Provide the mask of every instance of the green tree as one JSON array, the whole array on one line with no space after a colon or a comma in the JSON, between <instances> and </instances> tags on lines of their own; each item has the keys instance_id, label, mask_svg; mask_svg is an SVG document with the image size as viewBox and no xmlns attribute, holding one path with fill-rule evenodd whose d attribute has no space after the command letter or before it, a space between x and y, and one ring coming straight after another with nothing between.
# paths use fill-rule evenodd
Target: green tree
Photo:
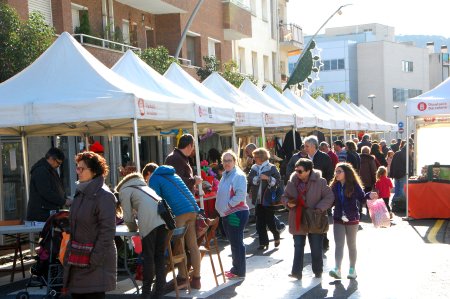
<instances>
[{"instance_id":1,"label":"green tree","mask_svg":"<svg viewBox=\"0 0 450 299\"><path fill-rule=\"evenodd\" d=\"M214 56L204 56L203 59L204 63L204 67L203 68L199 68L196 73L200 78L201 82L205 80L212 72L220 70L219 69L220 65L220 61Z\"/></svg>"},{"instance_id":2,"label":"green tree","mask_svg":"<svg viewBox=\"0 0 450 299\"><path fill-rule=\"evenodd\" d=\"M88 11L87 10L83 10L79 12L80 14L80 26L75 27L75 28L74 32L77 34L82 34L91 35L91 29L89 20Z\"/></svg>"},{"instance_id":3,"label":"green tree","mask_svg":"<svg viewBox=\"0 0 450 299\"><path fill-rule=\"evenodd\" d=\"M23 22L20 20L16 10L5 4L0 3L0 82L3 82L21 71L29 65L36 59L53 43L55 34L54 28L48 26L40 13L36 12L30 12L29 19Z\"/></svg>"},{"instance_id":4,"label":"green tree","mask_svg":"<svg viewBox=\"0 0 450 299\"><path fill-rule=\"evenodd\" d=\"M342 93L338 94L333 94L329 96L327 100L333 100L337 102L338 103L344 102L349 103L351 103L351 99L345 94Z\"/></svg>"},{"instance_id":5,"label":"green tree","mask_svg":"<svg viewBox=\"0 0 450 299\"><path fill-rule=\"evenodd\" d=\"M155 48L148 48L142 51L139 57L154 69L161 74L164 74L169 67L173 62L179 62L173 57L169 56L169 51L163 46L159 46Z\"/></svg>"},{"instance_id":6,"label":"green tree","mask_svg":"<svg viewBox=\"0 0 450 299\"><path fill-rule=\"evenodd\" d=\"M322 87L313 88L311 91L310 95L315 99L319 97L319 96L323 96L323 87L321 86Z\"/></svg>"},{"instance_id":7,"label":"green tree","mask_svg":"<svg viewBox=\"0 0 450 299\"><path fill-rule=\"evenodd\" d=\"M247 75L242 74L237 71L238 67L237 63L235 61L231 60L227 62L222 65L223 69L223 73L221 73L224 79L225 79L237 88L239 88L242 83L245 79L245 78L249 78L251 82L252 82L256 85L258 81L253 76Z\"/></svg>"}]
</instances>

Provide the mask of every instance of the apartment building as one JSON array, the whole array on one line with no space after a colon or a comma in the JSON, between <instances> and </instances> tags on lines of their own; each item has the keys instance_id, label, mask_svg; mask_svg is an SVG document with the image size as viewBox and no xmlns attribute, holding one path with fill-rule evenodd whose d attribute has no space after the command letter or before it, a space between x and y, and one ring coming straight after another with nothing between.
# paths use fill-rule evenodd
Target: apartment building
<instances>
[{"instance_id":1,"label":"apartment building","mask_svg":"<svg viewBox=\"0 0 450 299\"><path fill-rule=\"evenodd\" d=\"M262 87L265 83L274 82L279 85L286 82L287 77L288 55L289 51L297 51L301 49L303 45L303 40L302 31L300 27L294 24L287 24L286 3L289 1L283 0L256 0L246 1L242 0L240 4L251 12L251 38L245 38L233 41L232 45L233 53L233 59L238 63L240 72L246 74L251 75L258 80L258 85Z\"/></svg>"}]
</instances>

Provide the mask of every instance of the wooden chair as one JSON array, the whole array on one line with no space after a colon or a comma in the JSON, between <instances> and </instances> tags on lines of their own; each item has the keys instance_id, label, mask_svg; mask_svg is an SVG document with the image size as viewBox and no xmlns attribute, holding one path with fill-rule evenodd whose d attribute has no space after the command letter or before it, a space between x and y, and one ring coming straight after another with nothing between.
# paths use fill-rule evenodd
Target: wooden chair
<instances>
[{"instance_id":1,"label":"wooden chair","mask_svg":"<svg viewBox=\"0 0 450 299\"><path fill-rule=\"evenodd\" d=\"M175 271L175 265L179 264L181 263L185 270L185 272L188 276L187 262L187 258L185 248L185 244L184 239L189 225L186 226L174 229L168 233L166 241L166 248L168 252L168 258L166 264L166 268L167 272L171 271L173 275L173 281L176 293L176 298L180 298L179 295L179 290L182 289L187 288L189 294L191 291L189 279L189 276L186 277L186 282L178 286L177 277ZM174 252L174 248L178 248L182 251L178 252Z\"/></svg>"},{"instance_id":2,"label":"wooden chair","mask_svg":"<svg viewBox=\"0 0 450 299\"><path fill-rule=\"evenodd\" d=\"M19 233L18 233L14 235L8 235L15 238L15 242L12 244L0 245L0 251L7 250L14 250L14 255L13 264L11 269L1 269L0 272L11 272L11 276L10 280L11 284L14 280L14 276L15 272L20 269L18 269L16 271L16 267L17 259L20 258L21 268L23 278L25 278L25 273L23 261L22 247L21 246L22 244ZM3 226L20 225L24 223L20 220L8 220L4 221L0 221L0 226Z\"/></svg>"},{"instance_id":3,"label":"wooden chair","mask_svg":"<svg viewBox=\"0 0 450 299\"><path fill-rule=\"evenodd\" d=\"M216 253L224 283L226 282L225 275L222 264L217 240L216 233L219 223L219 217L217 217L209 223L209 227L207 232L204 237L203 242L199 247L200 253L202 258L205 254L209 254L211 265L213 272L215 281L217 286L219 285L217 277L216 269L214 263L212 255L214 253ZM213 242L211 245L211 241Z\"/></svg>"}]
</instances>

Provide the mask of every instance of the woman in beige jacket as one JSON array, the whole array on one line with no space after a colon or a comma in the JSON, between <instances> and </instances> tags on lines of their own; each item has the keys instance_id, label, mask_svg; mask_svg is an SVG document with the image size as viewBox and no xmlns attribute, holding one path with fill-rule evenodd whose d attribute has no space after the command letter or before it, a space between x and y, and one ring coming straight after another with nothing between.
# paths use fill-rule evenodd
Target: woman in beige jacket
<instances>
[{"instance_id":1,"label":"woman in beige jacket","mask_svg":"<svg viewBox=\"0 0 450 299\"><path fill-rule=\"evenodd\" d=\"M323 247L323 234L309 233L306 228L301 226L301 217L303 207L313 208L318 213L322 213L331 207L334 201L334 196L325 179L321 177L321 172L313 169L313 162L305 158L300 158L295 165L295 171L291 176L286 186L282 199L289 211L289 232L293 235L295 248L293 264L290 276L299 280L302 280L302 275L304 252L304 248L307 235L310 244L312 261L312 268L316 278L320 278L323 271L323 261L322 257Z\"/></svg>"}]
</instances>

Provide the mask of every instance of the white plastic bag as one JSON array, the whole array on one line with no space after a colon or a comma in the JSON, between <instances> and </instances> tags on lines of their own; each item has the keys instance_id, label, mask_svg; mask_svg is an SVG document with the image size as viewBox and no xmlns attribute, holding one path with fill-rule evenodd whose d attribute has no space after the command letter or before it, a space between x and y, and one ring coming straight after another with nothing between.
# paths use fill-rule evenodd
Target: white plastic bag
<instances>
[{"instance_id":1,"label":"white plastic bag","mask_svg":"<svg viewBox=\"0 0 450 299\"><path fill-rule=\"evenodd\" d=\"M367 200L367 204L372 222L376 228L383 227L390 227L390 218L389 213L383 199L376 199L372 200Z\"/></svg>"}]
</instances>

